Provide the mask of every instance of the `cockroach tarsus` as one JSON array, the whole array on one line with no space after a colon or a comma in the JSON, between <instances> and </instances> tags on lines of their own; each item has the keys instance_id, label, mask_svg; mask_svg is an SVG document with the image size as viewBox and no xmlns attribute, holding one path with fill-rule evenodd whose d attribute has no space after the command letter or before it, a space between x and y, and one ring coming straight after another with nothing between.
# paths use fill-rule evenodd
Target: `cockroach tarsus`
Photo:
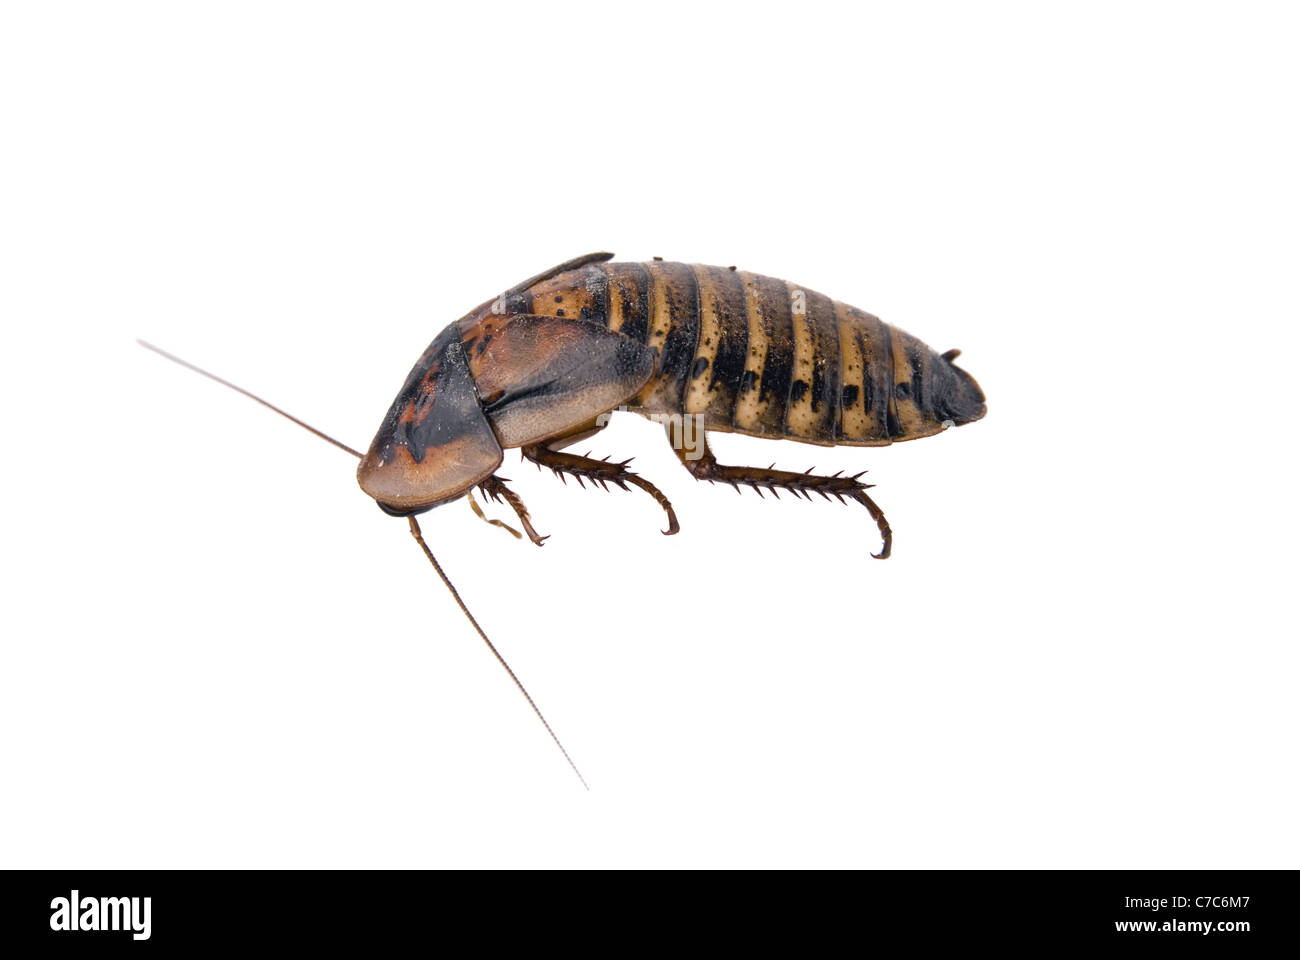
<instances>
[{"instance_id":1,"label":"cockroach tarsus","mask_svg":"<svg viewBox=\"0 0 1300 960\"><path fill-rule=\"evenodd\" d=\"M512 679L584 785L586 781L528 692L466 606L423 538L416 515L465 496L478 517L520 536L512 526L484 516L471 491L511 508L532 543L544 544L523 501L497 473L506 449L518 448L526 460L583 484L640 489L656 500L667 516L667 536L681 529L672 504L657 487L621 462L565 452L564 448L600 432L615 409L656 419L690 417L702 427L698 449L673 442L676 455L695 479L811 498L811 494L862 504L876 524L883 543L877 559L891 555L892 528L859 477L719 464L708 445L708 431L825 445L878 446L930 436L985 416L985 397L972 377L953 363L961 351L935 352L921 341L863 311L787 282L726 267L711 267L662 261L615 263L608 252L574 258L505 290L441 331L413 367L364 455L254 394L142 340L140 345L251 398L359 459L358 483L386 514L407 518L411 533L471 624Z\"/></svg>"}]
</instances>

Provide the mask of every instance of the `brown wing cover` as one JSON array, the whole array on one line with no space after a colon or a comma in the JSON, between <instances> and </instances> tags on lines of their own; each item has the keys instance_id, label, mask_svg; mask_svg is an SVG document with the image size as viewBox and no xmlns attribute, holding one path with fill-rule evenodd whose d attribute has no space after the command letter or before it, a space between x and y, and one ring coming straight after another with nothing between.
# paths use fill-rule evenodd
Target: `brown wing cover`
<instances>
[{"instance_id":1,"label":"brown wing cover","mask_svg":"<svg viewBox=\"0 0 1300 960\"><path fill-rule=\"evenodd\" d=\"M481 402L503 448L531 444L568 433L629 399L647 382L654 370L655 356L642 344L592 321L566 317L517 314L468 324L464 346Z\"/></svg>"}]
</instances>

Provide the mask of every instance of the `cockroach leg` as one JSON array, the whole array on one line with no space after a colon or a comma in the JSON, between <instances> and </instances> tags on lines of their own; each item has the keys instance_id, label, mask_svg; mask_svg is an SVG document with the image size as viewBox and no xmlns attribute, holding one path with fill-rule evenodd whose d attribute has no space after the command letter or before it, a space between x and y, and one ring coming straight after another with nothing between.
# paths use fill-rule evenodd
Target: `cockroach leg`
<instances>
[{"instance_id":1,"label":"cockroach leg","mask_svg":"<svg viewBox=\"0 0 1300 960\"><path fill-rule=\"evenodd\" d=\"M506 486L506 479L492 475L478 485L484 496L496 502L505 502L513 509L530 540L538 546L542 546L549 535L539 535L531 524L530 515L521 498ZM489 521L503 526L509 527L499 521ZM471 493L471 505L473 500Z\"/></svg>"},{"instance_id":2,"label":"cockroach leg","mask_svg":"<svg viewBox=\"0 0 1300 960\"><path fill-rule=\"evenodd\" d=\"M860 473L853 476L822 476L812 474L811 469L804 473L766 468L739 467L719 464L708 445L706 434L698 457L691 459L676 443L673 447L684 466L698 480L727 483L739 490L742 485L748 485L761 495L764 488L777 495L777 489L785 489L810 500L810 493L817 493L829 500L832 496L842 502L846 497L863 505L875 521L883 541L881 552L872 555L878 559L889 558L892 545L892 532L884 513L865 491L872 485L859 482Z\"/></svg>"},{"instance_id":3,"label":"cockroach leg","mask_svg":"<svg viewBox=\"0 0 1300 960\"><path fill-rule=\"evenodd\" d=\"M584 477L606 489L610 483L627 491L627 483L636 486L651 495L667 514L669 528L661 532L667 535L676 534L680 529L672 504L664 494L650 482L627 469L630 459L620 462L610 462L607 458L600 460L553 450L544 444L521 447L522 456L539 465L547 467L563 480L566 474L575 476L582 486Z\"/></svg>"},{"instance_id":4,"label":"cockroach leg","mask_svg":"<svg viewBox=\"0 0 1300 960\"><path fill-rule=\"evenodd\" d=\"M474 496L472 491L467 491L466 495L472 510L478 518L489 524L504 529L517 539L521 539L523 535L512 527L501 520L487 517L479 506Z\"/></svg>"}]
</instances>

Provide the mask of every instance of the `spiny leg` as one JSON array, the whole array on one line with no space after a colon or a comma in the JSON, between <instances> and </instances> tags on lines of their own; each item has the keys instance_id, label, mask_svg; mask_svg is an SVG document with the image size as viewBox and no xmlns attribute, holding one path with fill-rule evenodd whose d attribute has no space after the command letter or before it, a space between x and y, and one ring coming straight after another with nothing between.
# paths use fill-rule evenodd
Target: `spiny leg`
<instances>
[{"instance_id":1,"label":"spiny leg","mask_svg":"<svg viewBox=\"0 0 1300 960\"><path fill-rule=\"evenodd\" d=\"M761 495L764 487L778 497L777 489L786 489L809 500L812 491L828 499L833 496L842 502L846 497L863 505L877 524L883 543L881 551L872 555L880 560L889 557L892 544L892 531L881 509L865 492L871 486L858 481L862 473L852 476L842 476L839 472L833 476L812 475L811 468L805 473L764 468L731 466L719 464L707 444L707 435L696 451L688 451L674 443L674 449L686 469L697 479L731 484L738 492L741 485L748 485Z\"/></svg>"},{"instance_id":2,"label":"spiny leg","mask_svg":"<svg viewBox=\"0 0 1300 960\"><path fill-rule=\"evenodd\" d=\"M607 490L609 482L627 491L629 483L640 488L652 496L667 514L669 529L662 531L665 535L676 534L680 528L673 508L668 498L651 483L626 468L631 459L620 462L610 462L607 458L600 460L553 450L545 444L522 447L521 451L524 457L537 464L549 468L564 481L565 474L574 475L582 486L584 477Z\"/></svg>"},{"instance_id":3,"label":"spiny leg","mask_svg":"<svg viewBox=\"0 0 1300 960\"><path fill-rule=\"evenodd\" d=\"M475 515L480 519L489 524L504 529L517 539L522 537L521 533L501 520L487 517L478 504L474 496L472 491L467 491L466 496L470 506Z\"/></svg>"},{"instance_id":4,"label":"spiny leg","mask_svg":"<svg viewBox=\"0 0 1300 960\"><path fill-rule=\"evenodd\" d=\"M521 498L506 486L506 479L492 475L478 485L485 498L489 498L498 503L504 501L513 509L531 541L541 547L550 535L539 535L531 524L530 515ZM498 521L488 521L494 523L512 529Z\"/></svg>"}]
</instances>

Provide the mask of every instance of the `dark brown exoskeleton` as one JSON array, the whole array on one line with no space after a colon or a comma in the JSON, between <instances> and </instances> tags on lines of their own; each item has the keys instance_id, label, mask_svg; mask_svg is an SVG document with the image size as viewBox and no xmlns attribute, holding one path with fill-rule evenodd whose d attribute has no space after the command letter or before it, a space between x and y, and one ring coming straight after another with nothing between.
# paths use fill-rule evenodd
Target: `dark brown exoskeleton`
<instances>
[{"instance_id":1,"label":"dark brown exoskeleton","mask_svg":"<svg viewBox=\"0 0 1300 960\"><path fill-rule=\"evenodd\" d=\"M637 486L653 496L667 513L669 535L680 529L671 503L655 486L620 463L566 453L563 448L600 430L616 408L665 421L680 461L695 478L764 489L858 501L871 513L884 541L879 558L889 556L893 534L860 478L721 465L707 448L706 430L824 445L878 446L929 436L985 416L984 396L973 378L952 363L959 351L936 354L922 342L856 308L779 280L726 268L663 262L611 263L612 254L598 253L568 261L505 292L444 329L414 365L365 456L250 392L143 341L142 345L256 400L360 459L357 478L363 490L391 515L407 517L411 533L473 626L514 681L574 769L578 770L536 705L463 602L422 537L416 514L467 495L475 488L513 508L532 541L542 543L521 500L495 473L509 447L540 466L606 486Z\"/></svg>"},{"instance_id":2,"label":"dark brown exoskeleton","mask_svg":"<svg viewBox=\"0 0 1300 960\"><path fill-rule=\"evenodd\" d=\"M696 479L856 500L870 511L884 540L879 559L890 555L891 528L859 478L720 465L707 447L707 429L826 445L878 446L929 436L985 416L984 396L973 378L953 364L957 350L938 355L919 340L854 307L789 283L728 268L665 262L611 263L612 254L597 253L566 262L507 291L443 330L412 369L357 472L362 488L392 515L411 515L460 497L479 485L487 496L509 501L535 543L541 543L521 502L495 474L506 448L520 448L524 457L556 472L624 488L631 483L649 492L667 512L669 535L680 529L673 508L660 490L619 463L565 453L561 449L600 430L617 407L668 422L678 457ZM696 443L681 442L698 426Z\"/></svg>"}]
</instances>

